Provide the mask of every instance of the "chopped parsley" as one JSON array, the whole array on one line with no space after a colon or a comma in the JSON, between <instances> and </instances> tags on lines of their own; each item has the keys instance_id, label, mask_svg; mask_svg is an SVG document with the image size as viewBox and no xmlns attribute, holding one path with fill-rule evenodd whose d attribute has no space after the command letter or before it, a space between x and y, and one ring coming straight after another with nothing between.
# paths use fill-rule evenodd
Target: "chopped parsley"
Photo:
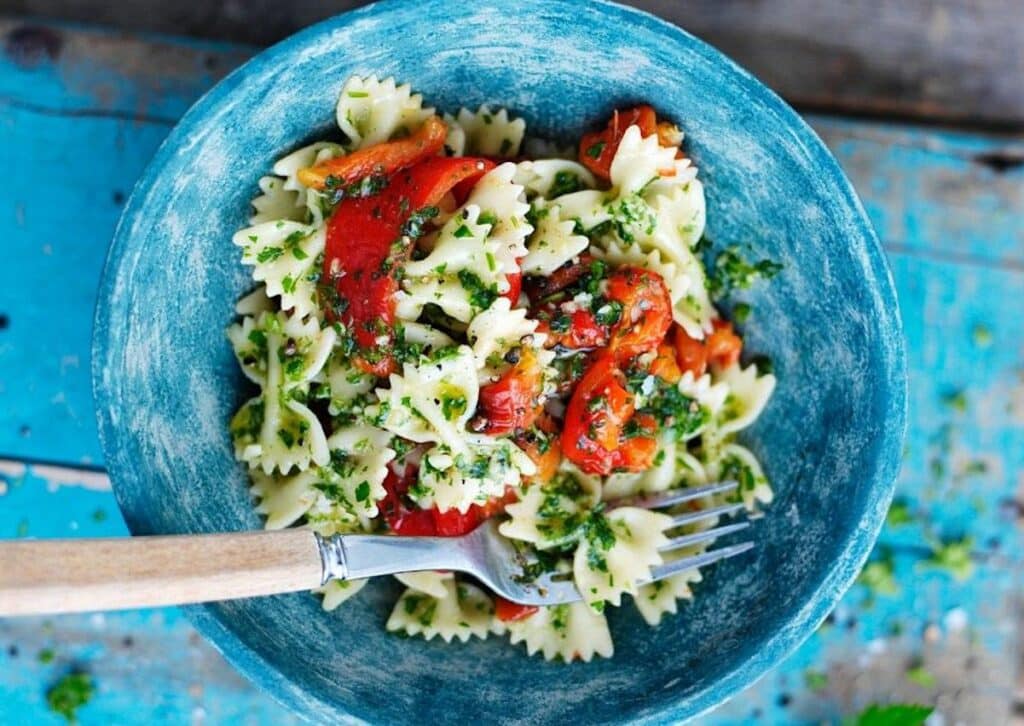
<instances>
[{"instance_id":1,"label":"chopped parsley","mask_svg":"<svg viewBox=\"0 0 1024 726\"><path fill-rule=\"evenodd\" d=\"M608 566L606 556L616 542L616 536L611 524L600 509L595 509L583 526L583 535L588 544L587 553L587 565L592 570L602 572L608 572Z\"/></svg>"},{"instance_id":2,"label":"chopped parsley","mask_svg":"<svg viewBox=\"0 0 1024 726\"><path fill-rule=\"evenodd\" d=\"M720 299L734 291L749 289L758 279L771 280L784 268L781 264L767 258L753 263L742 257L739 245L732 245L719 252L709 270L706 280L706 287L713 298Z\"/></svg>"},{"instance_id":3,"label":"chopped parsley","mask_svg":"<svg viewBox=\"0 0 1024 726\"><path fill-rule=\"evenodd\" d=\"M257 263L262 264L274 261L280 258L284 253L284 249L276 246L267 246L257 254Z\"/></svg>"},{"instance_id":4,"label":"chopped parsley","mask_svg":"<svg viewBox=\"0 0 1024 726\"><path fill-rule=\"evenodd\" d=\"M552 197L556 197L585 189L585 185L577 174L571 171L565 170L561 170L556 173L547 196Z\"/></svg>"},{"instance_id":5,"label":"chopped parsley","mask_svg":"<svg viewBox=\"0 0 1024 726\"><path fill-rule=\"evenodd\" d=\"M594 159L598 159L601 155L607 143L603 141L598 141L591 145L585 150L585 154L590 158Z\"/></svg>"},{"instance_id":6,"label":"chopped parsley","mask_svg":"<svg viewBox=\"0 0 1024 726\"><path fill-rule=\"evenodd\" d=\"M470 270L463 269L458 271L458 278L461 285L469 294L469 299L472 306L480 310L487 310L499 295L496 284L485 285L479 276Z\"/></svg>"}]
</instances>

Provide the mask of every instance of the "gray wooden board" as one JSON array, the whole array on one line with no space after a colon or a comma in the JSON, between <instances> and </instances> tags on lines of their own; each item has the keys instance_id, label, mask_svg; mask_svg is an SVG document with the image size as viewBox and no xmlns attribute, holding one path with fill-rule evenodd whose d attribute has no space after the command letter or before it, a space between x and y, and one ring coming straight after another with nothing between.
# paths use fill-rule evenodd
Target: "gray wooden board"
<instances>
[{"instance_id":1,"label":"gray wooden board","mask_svg":"<svg viewBox=\"0 0 1024 726\"><path fill-rule=\"evenodd\" d=\"M806 109L840 111L847 113L927 118L936 121L1024 128L1024 2L1020 0L731 0L632 0L632 4L679 24L724 51L794 103ZM306 25L363 3L356 0L256 0L209 3L168 3L163 0L133 0L127 3L104 0L2 0L0 11L63 20L105 24L130 30L191 35L257 45L270 44Z\"/></svg>"}]
</instances>

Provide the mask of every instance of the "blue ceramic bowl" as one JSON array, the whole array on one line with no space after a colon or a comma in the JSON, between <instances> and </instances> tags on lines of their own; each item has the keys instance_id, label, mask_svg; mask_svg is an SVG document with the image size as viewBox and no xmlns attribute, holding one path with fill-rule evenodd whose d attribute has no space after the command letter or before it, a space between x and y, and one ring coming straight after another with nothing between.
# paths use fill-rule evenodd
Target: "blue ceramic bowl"
<instances>
[{"instance_id":1,"label":"blue ceramic bowl","mask_svg":"<svg viewBox=\"0 0 1024 726\"><path fill-rule=\"evenodd\" d=\"M899 464L905 420L905 372L898 307L882 250L847 179L821 142L788 106L728 59L687 33L641 12L602 2L495 0L463 2L383 2L321 23L269 49L226 78L186 115L158 152L127 205L107 262L96 322L93 376L105 457L125 519L135 534L218 532L261 527L247 493L245 471L233 460L226 425L245 388L224 334L236 298L252 284L230 236L245 221L258 179L282 153L331 131L335 99L350 73L390 75L410 84L441 110L494 102L523 116L533 134L571 138L618 106L647 100L682 126L707 188L709 235L713 240L750 242L756 253L784 262L781 277L749 294L755 312L745 330L748 350L770 354L780 380L763 418L745 436L774 482L778 497L754 531L761 544L752 555L709 568L695 600L655 629L646 627L630 606L611 614L616 657L570 667L533 658L499 638L453 645L389 636L382 627L397 592L388 582L369 589L335 613L323 613L315 596L300 594L211 605L188 610L196 625L238 668L299 714L321 722L357 719L388 723L482 721L516 723L680 720L706 710L755 680L811 633L852 582L877 536Z\"/></svg>"}]
</instances>

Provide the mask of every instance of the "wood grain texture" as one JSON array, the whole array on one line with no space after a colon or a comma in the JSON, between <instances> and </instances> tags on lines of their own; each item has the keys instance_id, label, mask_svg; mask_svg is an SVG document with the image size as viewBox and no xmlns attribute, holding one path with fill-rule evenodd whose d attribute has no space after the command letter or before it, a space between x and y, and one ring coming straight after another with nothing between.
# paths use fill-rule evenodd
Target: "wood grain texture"
<instances>
[{"instance_id":1,"label":"wood grain texture","mask_svg":"<svg viewBox=\"0 0 1024 726\"><path fill-rule=\"evenodd\" d=\"M889 252L907 333L911 407L906 459L897 494L914 516L909 524L886 527L882 542L893 550L896 592L879 594L857 585L822 629L773 673L699 723L715 726L742 723L812 724L848 715L873 701L900 699L939 704L946 723L1003 723L1009 720L1020 656L1018 602L1021 580L1019 526L1024 505L1024 350L1020 302L1024 284L1024 168L1020 136L968 134L813 116L810 120L848 172ZM92 308L100 267L123 197L175 118L214 81L206 58L244 58L245 50L161 40L151 50L174 62L172 92L158 93L165 68L145 63L147 42L115 35L60 30L61 48L81 48L73 54L38 52L33 65L0 56L0 160L10 172L0 187L0 228L6 260L0 270L0 382L0 451L72 462L99 457L91 415L87 359ZM98 683L98 695L80 714L82 723L292 723L292 717L237 676L175 609L53 619L0 619L0 723L61 723L45 705L46 687L68 669L86 669ZM112 495L101 484L50 480L44 471L14 467L0 481L0 538L126 535ZM931 541L963 536L971 537L975 573L962 583L926 563ZM935 681L929 685L908 679L908 670L919 662ZM105 48L104 62L88 62L91 44ZM46 648L57 653L51 664L36 658Z\"/></svg>"},{"instance_id":2,"label":"wood grain texture","mask_svg":"<svg viewBox=\"0 0 1024 726\"><path fill-rule=\"evenodd\" d=\"M315 538L310 530L294 529L290 530L207 535L0 542L0 616L61 614L178 605L259 596L313 589L321 584L322 566Z\"/></svg>"},{"instance_id":3,"label":"wood grain texture","mask_svg":"<svg viewBox=\"0 0 1024 726\"><path fill-rule=\"evenodd\" d=\"M890 114L954 122L982 123L1021 128L1024 123L1024 8L1018 0L944 0L820 2L813 0L689 0L634 0L630 3L678 24L720 48L792 102L807 108L868 114ZM311 23L365 3L356 0L295 0L285 4L274 2L168 4L154 0L112 4L103 0L8 0L6 11L57 19L106 24L132 30L180 34L267 46Z\"/></svg>"}]
</instances>

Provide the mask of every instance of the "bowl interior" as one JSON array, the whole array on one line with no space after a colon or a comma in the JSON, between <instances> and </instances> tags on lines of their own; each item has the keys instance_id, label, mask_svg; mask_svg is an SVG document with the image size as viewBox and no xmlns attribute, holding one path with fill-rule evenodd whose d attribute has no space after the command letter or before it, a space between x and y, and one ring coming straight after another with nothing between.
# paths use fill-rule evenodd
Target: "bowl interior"
<instances>
[{"instance_id":1,"label":"bowl interior","mask_svg":"<svg viewBox=\"0 0 1024 726\"><path fill-rule=\"evenodd\" d=\"M324 22L266 52L223 81L188 114L160 151L127 206L109 258L97 317L94 377L106 460L128 525L138 534L258 529L243 469L233 461L225 424L246 390L224 335L236 297L252 285L230 235L245 222L258 177L286 151L331 131L336 94L350 73L375 74L408 82L439 110L494 103L525 117L532 135L569 138L624 104L647 100L682 126L707 189L709 237L719 243L740 242L786 266L777 280L746 295L755 310L745 329L748 350L770 355L780 381L763 418L742 438L763 461L778 497L754 530L759 544L753 554L709 568L693 602L652 630L627 606L611 615L616 657L570 667L533 658L499 638L462 644L397 639L382 629L397 590L387 582L369 589L334 613L323 613L316 598L303 594L220 604L190 610L197 624L239 667L299 712L323 722L347 715L378 722L432 722L473 715L517 722L685 717L715 705L764 672L812 631L855 576L877 532L897 468L904 424L904 373L898 312L883 256L851 188L822 144L785 104L720 54L688 35L639 12L607 4L542 0L457 3L383 3Z\"/></svg>"}]
</instances>

